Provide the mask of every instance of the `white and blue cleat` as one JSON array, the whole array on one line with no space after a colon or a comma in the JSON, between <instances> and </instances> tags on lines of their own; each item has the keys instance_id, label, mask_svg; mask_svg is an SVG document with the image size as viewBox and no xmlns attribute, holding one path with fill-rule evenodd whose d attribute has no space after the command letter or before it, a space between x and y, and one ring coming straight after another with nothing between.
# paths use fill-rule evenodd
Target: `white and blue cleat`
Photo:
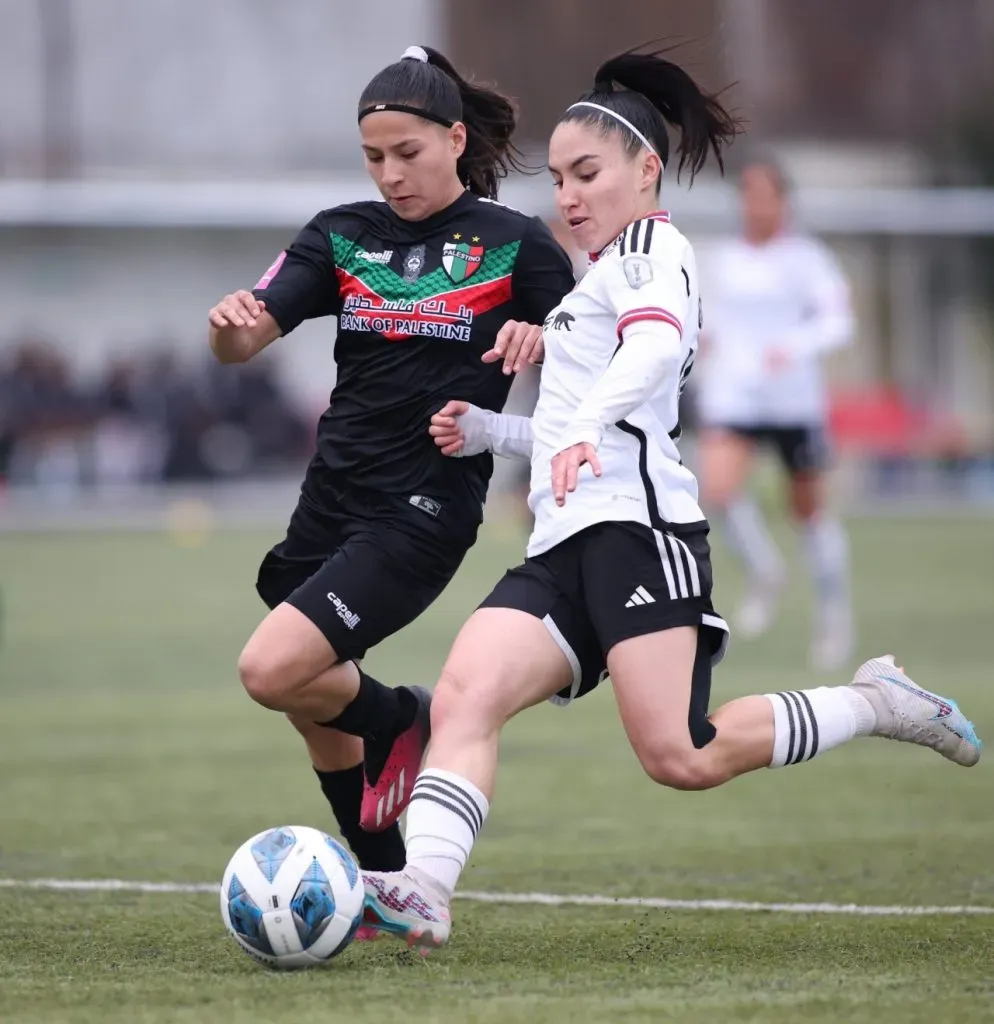
<instances>
[{"instance_id":1,"label":"white and blue cleat","mask_svg":"<svg viewBox=\"0 0 994 1024\"><path fill-rule=\"evenodd\" d=\"M887 655L867 661L857 670L851 685L874 709L876 722L871 735L929 747L960 766L972 766L979 761L983 745L972 722L964 716L955 702L923 688L913 682L895 662L893 656Z\"/></svg>"},{"instance_id":2,"label":"white and blue cleat","mask_svg":"<svg viewBox=\"0 0 994 1024\"><path fill-rule=\"evenodd\" d=\"M451 928L451 917L447 899L433 887L405 872L362 872L365 886L364 926L396 936L406 941L409 946L426 953L447 943Z\"/></svg>"}]
</instances>

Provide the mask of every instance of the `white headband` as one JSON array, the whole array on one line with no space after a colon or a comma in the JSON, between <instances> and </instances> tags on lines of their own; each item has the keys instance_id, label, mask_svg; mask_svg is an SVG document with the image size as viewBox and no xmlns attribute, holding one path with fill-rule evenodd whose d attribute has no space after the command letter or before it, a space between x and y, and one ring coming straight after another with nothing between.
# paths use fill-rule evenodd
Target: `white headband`
<instances>
[{"instance_id":1,"label":"white headband","mask_svg":"<svg viewBox=\"0 0 994 1024\"><path fill-rule=\"evenodd\" d=\"M579 101L567 108L567 112L577 107L588 107L608 115L616 120L632 132L639 141L651 152L659 157L661 165L665 168L665 163L659 155L655 147L638 128L622 115L607 107L588 101Z\"/></svg>"},{"instance_id":2,"label":"white headband","mask_svg":"<svg viewBox=\"0 0 994 1024\"><path fill-rule=\"evenodd\" d=\"M415 45L407 48L401 56L400 60L407 59L417 60L426 64L429 58L427 52L420 46Z\"/></svg>"}]
</instances>

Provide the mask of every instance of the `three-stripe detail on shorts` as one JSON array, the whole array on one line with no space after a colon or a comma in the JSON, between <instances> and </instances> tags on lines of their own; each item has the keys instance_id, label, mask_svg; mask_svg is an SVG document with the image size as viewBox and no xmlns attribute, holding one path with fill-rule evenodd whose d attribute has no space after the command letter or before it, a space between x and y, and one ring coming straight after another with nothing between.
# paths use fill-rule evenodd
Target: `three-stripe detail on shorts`
<instances>
[{"instance_id":1,"label":"three-stripe detail on shorts","mask_svg":"<svg viewBox=\"0 0 994 1024\"><path fill-rule=\"evenodd\" d=\"M700 576L696 559L685 542L672 534L653 529L653 531L662 564L664 575L671 600L684 599L702 596Z\"/></svg>"},{"instance_id":2,"label":"three-stripe detail on shorts","mask_svg":"<svg viewBox=\"0 0 994 1024\"><path fill-rule=\"evenodd\" d=\"M785 765L797 764L812 758L817 754L819 745L819 735L817 722L809 699L803 691L787 691L774 694L783 701L787 711L788 743Z\"/></svg>"}]
</instances>

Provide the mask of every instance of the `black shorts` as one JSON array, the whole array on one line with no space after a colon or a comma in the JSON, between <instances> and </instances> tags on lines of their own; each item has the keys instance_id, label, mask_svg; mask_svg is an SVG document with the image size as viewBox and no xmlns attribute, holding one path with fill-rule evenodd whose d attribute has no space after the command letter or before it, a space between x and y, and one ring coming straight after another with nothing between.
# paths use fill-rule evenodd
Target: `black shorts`
<instances>
[{"instance_id":1,"label":"black shorts","mask_svg":"<svg viewBox=\"0 0 994 1024\"><path fill-rule=\"evenodd\" d=\"M629 522L605 522L588 528L508 572L480 606L512 608L540 617L572 665L573 682L552 699L562 705L591 691L606 677L606 656L614 645L629 638L683 626L700 627L699 666L695 666L692 717L706 720L710 686L710 668L723 658L728 640L728 625L715 612L711 602L712 574L706 529L678 536Z\"/></svg>"},{"instance_id":2,"label":"black shorts","mask_svg":"<svg viewBox=\"0 0 994 1024\"><path fill-rule=\"evenodd\" d=\"M417 618L447 586L475 540L481 516L464 516L431 497L389 495L343 486L316 457L310 464L285 539L266 554L258 573L256 589L270 609L285 601L303 613L321 630L341 660L355 659Z\"/></svg>"},{"instance_id":3,"label":"black shorts","mask_svg":"<svg viewBox=\"0 0 994 1024\"><path fill-rule=\"evenodd\" d=\"M742 425L737 424L725 424L719 428L747 439L757 444L768 445L774 449L787 472L793 475L824 470L831 463L831 449L825 429L818 425L783 426L772 424Z\"/></svg>"}]
</instances>

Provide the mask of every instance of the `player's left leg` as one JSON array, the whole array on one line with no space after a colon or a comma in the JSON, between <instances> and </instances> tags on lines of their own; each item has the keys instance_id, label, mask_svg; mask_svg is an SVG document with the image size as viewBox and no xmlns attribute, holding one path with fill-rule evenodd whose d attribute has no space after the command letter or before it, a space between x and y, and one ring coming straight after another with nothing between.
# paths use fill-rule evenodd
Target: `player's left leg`
<instances>
[{"instance_id":1,"label":"player's left leg","mask_svg":"<svg viewBox=\"0 0 994 1024\"><path fill-rule=\"evenodd\" d=\"M436 687L432 710L432 740L424 766L414 786L407 817L407 867L399 873L364 873L367 894L366 923L406 939L409 944L431 949L447 941L451 928L450 899L489 811L496 774L500 734L504 725L518 712L549 697L570 684L573 672L567 655L541 618L512 607L481 607L459 632Z\"/></svg>"},{"instance_id":2,"label":"player's left leg","mask_svg":"<svg viewBox=\"0 0 994 1024\"><path fill-rule=\"evenodd\" d=\"M790 512L799 525L814 590L815 606L811 650L811 666L819 672L837 671L850 660L854 645L854 619L851 598L848 541L842 522L830 509L827 499L826 475L829 461L828 447L824 432L820 427L803 427L784 431L782 455L788 474Z\"/></svg>"},{"instance_id":3,"label":"player's left leg","mask_svg":"<svg viewBox=\"0 0 994 1024\"><path fill-rule=\"evenodd\" d=\"M956 763L970 766L979 758L980 745L972 726L953 703L916 685L887 658L875 659L860 667L851 684L756 695L730 701L708 717L712 665L722 654L727 628L711 607L711 568L707 539L703 532L676 535L631 524L603 524L587 551L583 567L586 607L603 649L625 729L644 769L654 780L677 789L707 789L756 768L801 763L859 736L873 735L929 746ZM623 602L624 594L637 578L640 601Z\"/></svg>"},{"instance_id":4,"label":"player's left leg","mask_svg":"<svg viewBox=\"0 0 994 1024\"><path fill-rule=\"evenodd\" d=\"M860 736L875 736L927 746L958 764L969 767L978 761L982 747L973 727L954 702L916 685L889 657L873 659L860 667L849 685L748 696L722 705L709 719L703 716L702 698L710 683L709 647L697 630L682 627L621 642L609 654L609 668L625 729L644 769L657 782L681 790L709 789L760 767L779 767L802 763Z\"/></svg>"}]
</instances>

